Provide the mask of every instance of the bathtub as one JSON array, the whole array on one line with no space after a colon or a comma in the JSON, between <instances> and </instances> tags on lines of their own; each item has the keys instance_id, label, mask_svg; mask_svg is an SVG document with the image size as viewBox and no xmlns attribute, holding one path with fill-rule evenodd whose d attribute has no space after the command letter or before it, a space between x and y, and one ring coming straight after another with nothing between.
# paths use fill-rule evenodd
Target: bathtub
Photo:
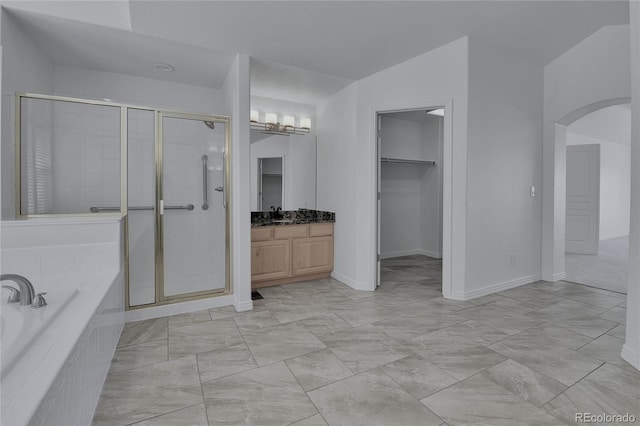
<instances>
[{"instance_id":1,"label":"bathtub","mask_svg":"<svg viewBox=\"0 0 640 426\"><path fill-rule=\"evenodd\" d=\"M4 379L8 373L15 367L16 362L23 358L26 351L54 322L58 315L77 294L79 290L59 290L55 288L46 297L48 306L42 308L34 309L29 306L21 306L17 303L9 304L4 297L0 305L0 337L1 359L0 379Z\"/></svg>"},{"instance_id":2,"label":"bathtub","mask_svg":"<svg viewBox=\"0 0 640 426\"><path fill-rule=\"evenodd\" d=\"M1 359L1 421L1 425L86 425L90 424L118 340L124 323L124 276L120 254L119 221L103 220L95 223L53 222L54 229L35 229L40 237L33 239L33 247L10 247L12 233L26 231L20 226L27 226L27 234L33 232L32 227L52 225L47 223L23 225L11 223L8 233L4 222L2 232L2 273L19 273L30 279L37 293L46 291L47 306L37 309L7 303L8 290L3 289L0 303L1 331L0 345ZM99 235L96 229L115 225L113 241L85 241L76 245L77 238L67 239L79 228L85 230L81 234ZM56 267L61 274L53 276L45 267L52 251L65 254L56 258ZM42 235L49 239L46 246L37 241ZM29 238L15 238L16 241L29 241ZM51 236L60 232L59 240ZM67 259L71 265L60 264Z\"/></svg>"}]
</instances>

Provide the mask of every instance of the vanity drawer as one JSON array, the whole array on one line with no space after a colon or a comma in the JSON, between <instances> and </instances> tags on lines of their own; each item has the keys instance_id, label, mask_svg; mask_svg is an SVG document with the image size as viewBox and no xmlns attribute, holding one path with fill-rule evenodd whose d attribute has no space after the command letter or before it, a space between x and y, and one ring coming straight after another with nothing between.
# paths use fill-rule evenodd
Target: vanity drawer
<instances>
[{"instance_id":1,"label":"vanity drawer","mask_svg":"<svg viewBox=\"0 0 640 426\"><path fill-rule=\"evenodd\" d=\"M324 236L328 236L333 235L333 223L321 223L319 224L310 224L310 230L309 237Z\"/></svg>"},{"instance_id":2,"label":"vanity drawer","mask_svg":"<svg viewBox=\"0 0 640 426\"><path fill-rule=\"evenodd\" d=\"M271 237L272 227L257 227L251 229L251 241L266 241L271 239Z\"/></svg>"},{"instance_id":3,"label":"vanity drawer","mask_svg":"<svg viewBox=\"0 0 640 426\"><path fill-rule=\"evenodd\" d=\"M281 239L298 238L307 237L307 233L308 225L286 225L284 226L280 226L274 227L274 239Z\"/></svg>"}]
</instances>

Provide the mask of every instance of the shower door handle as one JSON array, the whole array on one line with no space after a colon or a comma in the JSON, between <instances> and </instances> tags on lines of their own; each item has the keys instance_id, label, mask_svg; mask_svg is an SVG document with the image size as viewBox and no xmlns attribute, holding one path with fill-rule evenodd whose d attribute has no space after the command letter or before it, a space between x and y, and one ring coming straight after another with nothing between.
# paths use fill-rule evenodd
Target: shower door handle
<instances>
[{"instance_id":1,"label":"shower door handle","mask_svg":"<svg viewBox=\"0 0 640 426\"><path fill-rule=\"evenodd\" d=\"M209 207L208 202L208 164L207 166L208 158L207 154L202 156L203 178L203 199L202 210L208 210Z\"/></svg>"},{"instance_id":2,"label":"shower door handle","mask_svg":"<svg viewBox=\"0 0 640 426\"><path fill-rule=\"evenodd\" d=\"M223 198L223 208L227 209L226 208L226 184L227 186L226 177L226 152L224 152L223 155L223 165L222 169L223 175L223 185L220 192L222 192ZM215 189L218 190L218 188Z\"/></svg>"}]
</instances>

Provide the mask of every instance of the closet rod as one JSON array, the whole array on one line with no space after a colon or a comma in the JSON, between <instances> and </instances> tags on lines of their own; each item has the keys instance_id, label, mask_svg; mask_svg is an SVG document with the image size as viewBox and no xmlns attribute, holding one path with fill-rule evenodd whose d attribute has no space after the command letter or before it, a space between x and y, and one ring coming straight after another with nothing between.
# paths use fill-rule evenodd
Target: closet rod
<instances>
[{"instance_id":1,"label":"closet rod","mask_svg":"<svg viewBox=\"0 0 640 426\"><path fill-rule=\"evenodd\" d=\"M395 158L381 157L381 162L396 163L418 164L435 166L436 162L435 161L423 160L419 160L403 159Z\"/></svg>"}]
</instances>

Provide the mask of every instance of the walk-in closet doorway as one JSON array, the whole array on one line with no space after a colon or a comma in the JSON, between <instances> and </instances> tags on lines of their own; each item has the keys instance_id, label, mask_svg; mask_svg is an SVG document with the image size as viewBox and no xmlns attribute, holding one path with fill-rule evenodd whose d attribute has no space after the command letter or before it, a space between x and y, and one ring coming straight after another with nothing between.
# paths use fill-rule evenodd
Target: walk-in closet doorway
<instances>
[{"instance_id":1,"label":"walk-in closet doorway","mask_svg":"<svg viewBox=\"0 0 640 426\"><path fill-rule=\"evenodd\" d=\"M443 162L445 119L445 108L440 106L412 110L377 113L378 170L378 257L377 286L387 289L399 286L405 288L416 287L433 289L434 295L442 295L443 219Z\"/></svg>"}]
</instances>

